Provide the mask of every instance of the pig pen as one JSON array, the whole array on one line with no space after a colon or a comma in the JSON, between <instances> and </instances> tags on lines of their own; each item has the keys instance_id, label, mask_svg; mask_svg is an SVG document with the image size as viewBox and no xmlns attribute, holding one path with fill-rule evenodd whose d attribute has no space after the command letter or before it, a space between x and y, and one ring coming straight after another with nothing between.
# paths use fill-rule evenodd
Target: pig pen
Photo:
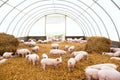
<instances>
[{"instance_id":1,"label":"pig pen","mask_svg":"<svg viewBox=\"0 0 120 80\"><path fill-rule=\"evenodd\" d=\"M57 69L52 66L46 66L46 70L45 71L41 69L41 65L39 62L39 64L34 66L34 65L29 64L26 58L20 57L16 57L10 58L4 63L0 64L0 80L84 80L86 79L85 72L86 71L84 71L86 67L92 65L102 63L113 63L117 65L118 65L118 69L116 70L120 71L120 61L114 60L110 60L110 56L105 55L103 56L102 54L95 52L89 53L88 58L88 60L82 60L76 63L75 66L74 70L71 72L70 73L67 66L67 62L69 58L74 57L70 54L68 51L66 55L62 55L62 64L59 64ZM41 61L42 57L42 54L45 53L49 56L47 57L54 58L59 57L59 55L49 55L49 52L51 47L51 43L37 43L37 44L40 48L40 50L35 54L38 54L40 58ZM67 42L59 42L58 44L60 45L59 48L64 50L65 46L66 45L70 45L70 46L74 45L75 47L75 51L84 50L86 43ZM19 48L25 48L29 49L32 53L36 53L34 52L32 52L31 47L28 46L22 43L20 43L19 46Z\"/></svg>"}]
</instances>

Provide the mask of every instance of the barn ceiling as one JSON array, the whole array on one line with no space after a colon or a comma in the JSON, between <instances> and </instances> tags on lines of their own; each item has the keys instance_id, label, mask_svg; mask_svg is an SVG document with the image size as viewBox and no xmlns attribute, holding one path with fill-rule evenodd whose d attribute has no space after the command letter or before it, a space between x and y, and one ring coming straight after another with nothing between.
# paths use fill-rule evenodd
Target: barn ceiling
<instances>
[{"instance_id":1,"label":"barn ceiling","mask_svg":"<svg viewBox=\"0 0 120 80\"><path fill-rule=\"evenodd\" d=\"M23 33L24 36L28 36L21 31L21 33L20 30L22 30L22 29L31 27L32 24L36 22L43 17L47 15L54 14L59 14L64 15L69 17L79 24L80 29L82 29L83 33L85 33L86 36L104 36L116 41L120 41L120 4L120 0L0 0L0 32L4 32L7 33L12 34L18 37L16 34L16 32L20 34ZM87 34L89 31L89 35ZM23 35L18 35L20 36L22 36Z\"/></svg>"}]
</instances>

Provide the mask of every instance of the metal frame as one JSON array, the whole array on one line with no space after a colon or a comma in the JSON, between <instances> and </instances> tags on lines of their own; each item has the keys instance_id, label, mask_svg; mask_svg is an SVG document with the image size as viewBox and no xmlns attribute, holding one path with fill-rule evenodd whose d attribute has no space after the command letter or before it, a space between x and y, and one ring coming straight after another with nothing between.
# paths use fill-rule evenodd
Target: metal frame
<instances>
[{"instance_id":1,"label":"metal frame","mask_svg":"<svg viewBox=\"0 0 120 80\"><path fill-rule=\"evenodd\" d=\"M1 0L3 3L0 7L1 7L5 4L11 6L9 7L13 7L12 8L4 17L0 23L0 28L1 26L4 22L7 17L13 12L11 11L18 10L19 12L19 13L15 15L13 19L10 22L5 32L8 33L9 30L11 26L11 24L13 24L15 19L22 13L24 13L23 17L22 15L21 17L17 22L14 27L12 31L12 33L13 35L18 25L22 20L24 22L22 22L23 24L21 25L20 25L22 28L19 27L19 29L22 29L23 31L23 27L27 27L25 28L30 30L28 30L24 33L19 33L18 31L17 35L26 35L26 34L28 35L33 24L38 21L41 17L43 17L47 15L53 14L55 13L67 16L73 19L79 24L82 31L84 35L97 35L94 27L92 27L93 25L91 22L84 14L85 13L86 13L88 17L89 16L91 20L95 23L98 30L100 34L101 37L102 35L102 33L100 29L100 24L99 26L97 22L96 22L94 18L91 14L87 12L88 9L92 11L97 17L101 22L107 34L108 38L110 38L110 36L108 32L107 27L102 19L97 13L96 11L91 8L91 6L87 5L84 1L80 0L77 0L77 2L82 4L87 7L87 9L83 9L80 5L75 4L75 3L68 0L58 0L56 1L60 1L63 3L57 3L53 0L45 0L35 1L35 2L30 4L21 10L18 9L18 5L19 6L28 0L25 0L21 2L15 6L13 6L7 2L10 0L5 1L5 2ZM119 40L120 43L120 37L119 33L117 29L117 27L114 21L110 15L97 1L93 0L92 0L94 4L98 4L97 5L100 9L104 11L104 12L108 17L111 21L111 22L113 25L116 32L117 36ZM48 3L43 5L37 6L31 9L26 13L24 12L27 8L28 10L30 6L43 2L47 2L45 1L52 1L52 3ZM41 14L39 12L39 11L34 12L34 14L34 18L32 20L28 20L33 16L31 16L33 13L33 9L34 10L37 9L42 11ZM64 4L64 2L67 3L68 3L82 10L84 12L81 12L77 9L71 6ZM24 20L23 20L26 15L27 15L31 12L32 14L30 15ZM115 1L111 0L118 9L120 9L114 2ZM43 9L39 9L37 8L40 8L44 6L48 6L50 7L41 8ZM58 11L66 11L65 13L61 13ZM48 9L46 8L49 8L49 11L47 11ZM27 21L28 21L28 23L24 23ZM24 24L27 25L27 26L22 25ZM37 15L38 13L40 14L38 15ZM43 10L44 9L46 10ZM51 12L52 11L54 12ZM36 18L37 17L39 18ZM30 22L32 23L29 23ZM46 32L45 33L46 35Z\"/></svg>"}]
</instances>

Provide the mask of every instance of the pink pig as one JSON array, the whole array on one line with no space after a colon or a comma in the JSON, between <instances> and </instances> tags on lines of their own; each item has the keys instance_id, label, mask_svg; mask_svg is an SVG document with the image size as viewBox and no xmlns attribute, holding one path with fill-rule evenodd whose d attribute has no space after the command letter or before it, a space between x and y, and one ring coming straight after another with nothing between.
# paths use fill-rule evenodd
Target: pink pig
<instances>
[{"instance_id":1,"label":"pink pig","mask_svg":"<svg viewBox=\"0 0 120 80\"><path fill-rule=\"evenodd\" d=\"M33 50L31 51L38 52L40 48L38 47L40 46L35 46L31 49Z\"/></svg>"},{"instance_id":2,"label":"pink pig","mask_svg":"<svg viewBox=\"0 0 120 80\"><path fill-rule=\"evenodd\" d=\"M28 54L27 56L26 54L26 59L31 63L34 65L36 65L39 61L39 56L36 54Z\"/></svg>"},{"instance_id":3,"label":"pink pig","mask_svg":"<svg viewBox=\"0 0 120 80\"><path fill-rule=\"evenodd\" d=\"M81 53L75 56L76 63L77 62L81 60L88 60L88 54L86 53Z\"/></svg>"},{"instance_id":4,"label":"pink pig","mask_svg":"<svg viewBox=\"0 0 120 80\"><path fill-rule=\"evenodd\" d=\"M49 67L51 65L57 67L58 65L58 64L62 63L62 57L58 58L54 58L56 59L50 58L44 59L44 57L41 61L41 65L43 70L45 70L45 68L48 64Z\"/></svg>"},{"instance_id":5,"label":"pink pig","mask_svg":"<svg viewBox=\"0 0 120 80\"><path fill-rule=\"evenodd\" d=\"M48 57L49 56L45 53L43 53L42 56L42 58L47 59Z\"/></svg>"},{"instance_id":6,"label":"pink pig","mask_svg":"<svg viewBox=\"0 0 120 80\"><path fill-rule=\"evenodd\" d=\"M105 63L101 64L98 64L90 66L87 67L96 69L101 70L103 66L109 67L115 69L119 68L118 67L118 65L110 63Z\"/></svg>"},{"instance_id":7,"label":"pink pig","mask_svg":"<svg viewBox=\"0 0 120 80\"><path fill-rule=\"evenodd\" d=\"M66 51L59 49L51 49L50 52L51 55L63 55L67 54Z\"/></svg>"},{"instance_id":8,"label":"pink pig","mask_svg":"<svg viewBox=\"0 0 120 80\"><path fill-rule=\"evenodd\" d=\"M52 44L51 45L51 49L58 49L59 48L59 44L55 43L54 43Z\"/></svg>"},{"instance_id":9,"label":"pink pig","mask_svg":"<svg viewBox=\"0 0 120 80\"><path fill-rule=\"evenodd\" d=\"M109 59L114 60L119 60L120 62L120 57L112 57Z\"/></svg>"},{"instance_id":10,"label":"pink pig","mask_svg":"<svg viewBox=\"0 0 120 80\"><path fill-rule=\"evenodd\" d=\"M69 71L73 71L74 67L76 63L76 60L74 58L70 58L68 61L68 67Z\"/></svg>"},{"instance_id":11,"label":"pink pig","mask_svg":"<svg viewBox=\"0 0 120 80\"><path fill-rule=\"evenodd\" d=\"M26 55L31 53L30 50L26 49L18 49L16 52L17 55L20 56L25 57Z\"/></svg>"},{"instance_id":12,"label":"pink pig","mask_svg":"<svg viewBox=\"0 0 120 80\"><path fill-rule=\"evenodd\" d=\"M75 56L79 54L87 54L85 55L89 54L85 51L74 51L73 50L72 55Z\"/></svg>"},{"instance_id":13,"label":"pink pig","mask_svg":"<svg viewBox=\"0 0 120 80\"><path fill-rule=\"evenodd\" d=\"M12 56L13 52L4 52L3 54L3 58L9 58L14 57Z\"/></svg>"},{"instance_id":14,"label":"pink pig","mask_svg":"<svg viewBox=\"0 0 120 80\"><path fill-rule=\"evenodd\" d=\"M90 68L86 68L85 71L86 79L88 80L92 80L93 79L98 80L99 76L98 78L98 72L99 70L98 69Z\"/></svg>"},{"instance_id":15,"label":"pink pig","mask_svg":"<svg viewBox=\"0 0 120 80\"><path fill-rule=\"evenodd\" d=\"M118 70L112 69L113 70L109 69L103 69L98 72L99 80L120 80L120 72L116 71Z\"/></svg>"}]
</instances>

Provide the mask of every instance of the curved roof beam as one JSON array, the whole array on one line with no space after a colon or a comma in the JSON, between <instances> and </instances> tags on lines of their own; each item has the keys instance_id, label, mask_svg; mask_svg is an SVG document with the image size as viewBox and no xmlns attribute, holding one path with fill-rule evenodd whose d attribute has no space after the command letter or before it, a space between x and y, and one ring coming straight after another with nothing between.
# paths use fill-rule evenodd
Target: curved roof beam
<instances>
[{"instance_id":1,"label":"curved roof beam","mask_svg":"<svg viewBox=\"0 0 120 80\"><path fill-rule=\"evenodd\" d=\"M17 16L16 15L16 17L17 17Z\"/></svg>"},{"instance_id":2,"label":"curved roof beam","mask_svg":"<svg viewBox=\"0 0 120 80\"><path fill-rule=\"evenodd\" d=\"M73 4L78 7L84 11L85 11L86 14L89 15L89 16L93 21L96 25L101 36L102 36L99 26L92 16L84 9L80 7L80 6L75 4L75 3L65 0L63 1L66 2ZM96 36L96 32L94 28L93 29ZM60 0L58 1L62 1L64 0ZM83 15L82 12L81 15ZM88 5L87 7L89 8ZM84 15L84 17L85 17L85 16ZM86 18L87 18L87 17L86 16Z\"/></svg>"},{"instance_id":3,"label":"curved roof beam","mask_svg":"<svg viewBox=\"0 0 120 80\"><path fill-rule=\"evenodd\" d=\"M31 5L28 6L26 7L23 10L19 10L20 11L13 19L10 23L7 29L6 32L8 32L10 26L12 24L16 17L17 17L19 14L22 13L22 12L26 15L28 15L25 13L23 12L26 8L30 7ZM15 7L13 7L14 9L18 9L16 8L17 7L26 1L24 1L23 2ZM43 2L43 1L36 1L34 4L39 2ZM43 0L46 1L46 0ZM27 0L26 0L27 1ZM11 12L11 11L10 11ZM8 15L7 15L8 16Z\"/></svg>"},{"instance_id":4,"label":"curved roof beam","mask_svg":"<svg viewBox=\"0 0 120 80\"><path fill-rule=\"evenodd\" d=\"M45 11L41 13L40 11L39 13L35 14L35 16L32 17L32 19L33 21L32 22L37 22L35 21L37 17L37 19L40 19L42 17L46 15L49 15L49 14L55 14L54 11L52 13L48 13L48 12L45 13ZM77 19L77 17L76 18L74 18L75 17L75 15L73 15L73 14L71 15L71 14L67 14L67 13L57 13L58 14L66 15L69 16L70 18L74 19L74 20ZM28 24L31 23L30 21L32 20L30 18L28 22L26 22L27 24L25 24L24 26L27 26ZM25 30L28 30L29 27L29 25L27 29L24 29L22 31L24 30L25 31ZM84 33L86 32L83 30ZM79 22L79 24L82 24ZM73 18L72 15L74 16ZM40 17L38 17L40 15ZM76 22L78 22L78 20ZM47 10L48 11L48 10ZM70 13L70 12L69 12ZM34 19L35 18L35 19ZM34 19L34 20L33 19ZM83 24L84 25L84 24Z\"/></svg>"},{"instance_id":5,"label":"curved roof beam","mask_svg":"<svg viewBox=\"0 0 120 80\"><path fill-rule=\"evenodd\" d=\"M83 2L79 0L78 0L79 2L86 6L94 13L95 13L95 15L99 18L103 25L107 34L108 38L110 38L108 31L104 22L100 16L91 8L86 4Z\"/></svg>"},{"instance_id":6,"label":"curved roof beam","mask_svg":"<svg viewBox=\"0 0 120 80\"><path fill-rule=\"evenodd\" d=\"M93 1L105 12L110 19L113 24L117 34L119 41L120 43L120 36L117 29L113 19L112 18L106 10L98 3L94 0Z\"/></svg>"},{"instance_id":7,"label":"curved roof beam","mask_svg":"<svg viewBox=\"0 0 120 80\"><path fill-rule=\"evenodd\" d=\"M111 0L118 9L120 10L120 5L116 4L116 2L112 0Z\"/></svg>"},{"instance_id":8,"label":"curved roof beam","mask_svg":"<svg viewBox=\"0 0 120 80\"><path fill-rule=\"evenodd\" d=\"M29 33L31 30L33 26L40 18L39 16L37 19L35 19L28 25L27 30L25 34L29 35ZM84 28L84 31L82 27L80 27L82 31L84 37L86 33L85 30ZM46 14L49 15L53 14L55 13L50 13L52 14ZM60 15L65 15L63 13ZM77 23L80 25L81 25L81 23ZM55 14L60 14L61 13L57 13ZM44 15L43 14L43 16L44 16ZM68 17L69 17L69 16L68 15ZM70 18L71 18L71 17L70 16ZM72 17L72 19L73 19L73 18Z\"/></svg>"},{"instance_id":9,"label":"curved roof beam","mask_svg":"<svg viewBox=\"0 0 120 80\"><path fill-rule=\"evenodd\" d=\"M24 16L25 18L25 15L22 17L21 18L18 22L17 25ZM31 11L37 8L32 8L34 9L30 10ZM14 26L17 27L17 26L18 25ZM14 28L13 32L15 30ZM23 21L24 22L27 20ZM28 13L29 13L29 12L28 11ZM36 12L35 11L35 13L36 13ZM26 12L26 14L27 14L27 13ZM33 14L32 13L32 15L33 15ZM76 13L76 15L77 15L77 14Z\"/></svg>"},{"instance_id":10,"label":"curved roof beam","mask_svg":"<svg viewBox=\"0 0 120 80\"><path fill-rule=\"evenodd\" d=\"M34 20L28 25L27 29L28 28L25 34L28 35L29 35L30 32L33 27L34 24L38 21L39 21L39 18L38 18ZM85 36L86 32L84 31L82 27L80 27L83 34L83 35L80 36ZM56 13L57 14L63 15L65 14ZM55 14L53 13L49 14L46 15L48 15ZM77 24L82 25L80 23ZM46 32L45 35L46 37ZM65 15L65 16L66 16L67 15ZM68 15L68 17L69 17L69 16ZM73 19L73 18L72 17L72 19ZM65 20L65 22L66 22L66 21ZM74 31L74 30L73 29L73 31ZM65 33L65 35L66 35L66 34Z\"/></svg>"},{"instance_id":11,"label":"curved roof beam","mask_svg":"<svg viewBox=\"0 0 120 80\"><path fill-rule=\"evenodd\" d=\"M26 20L25 19L25 21L26 21ZM24 21L23 20L23 22L24 22Z\"/></svg>"},{"instance_id":12,"label":"curved roof beam","mask_svg":"<svg viewBox=\"0 0 120 80\"><path fill-rule=\"evenodd\" d=\"M4 1L2 0L0 1L3 2L0 6L1 7L9 1L9 0Z\"/></svg>"},{"instance_id":13,"label":"curved roof beam","mask_svg":"<svg viewBox=\"0 0 120 80\"><path fill-rule=\"evenodd\" d=\"M120 42L120 37L115 24L114 21L111 16L107 13L107 11L104 11L105 9L100 7L102 7L100 4L97 3L95 3L98 4L98 5L108 16L111 20L114 26ZM89 9L93 10L90 7ZM10 26L8 26L8 29ZM3 20L2 23L4 20ZM78 5L78 6L80 6ZM59 0L60 1L60 0ZM93 1L94 1L94 0ZM42 1L41 1L42 2ZM95 2L96 2L96 1ZM23 10L24 11L24 10ZM86 11L85 12L86 12ZM111 17L111 18L110 17ZM99 18L100 19L100 18ZM102 20L102 19L101 19ZM107 30L107 29L106 30ZM107 32L108 32L108 31Z\"/></svg>"},{"instance_id":14,"label":"curved roof beam","mask_svg":"<svg viewBox=\"0 0 120 80\"><path fill-rule=\"evenodd\" d=\"M14 30L13 29L13 31L14 31Z\"/></svg>"},{"instance_id":15,"label":"curved roof beam","mask_svg":"<svg viewBox=\"0 0 120 80\"><path fill-rule=\"evenodd\" d=\"M15 7L17 7L23 3L24 2L28 0L25 0L21 2L10 10L5 16L0 23L0 27L3 22L11 12L15 9L17 8Z\"/></svg>"},{"instance_id":16,"label":"curved roof beam","mask_svg":"<svg viewBox=\"0 0 120 80\"><path fill-rule=\"evenodd\" d=\"M84 10L86 9L84 9L78 5L77 5L74 3L66 0L62 1L64 0L59 0L57 1L61 1L69 3L74 5L78 7L84 11L86 12L84 13L88 13L87 14L93 21L96 25L101 36L102 36L99 26L92 16L87 12ZM85 16L83 15L85 14L83 14L78 10L81 14L83 16L89 21L87 17ZM93 29L93 30L96 36L96 32L94 28ZM90 21L89 23L91 23ZM55 3L54 4L55 6ZM78 15L79 15L79 14L78 13ZM91 25L92 27L92 24Z\"/></svg>"}]
</instances>

